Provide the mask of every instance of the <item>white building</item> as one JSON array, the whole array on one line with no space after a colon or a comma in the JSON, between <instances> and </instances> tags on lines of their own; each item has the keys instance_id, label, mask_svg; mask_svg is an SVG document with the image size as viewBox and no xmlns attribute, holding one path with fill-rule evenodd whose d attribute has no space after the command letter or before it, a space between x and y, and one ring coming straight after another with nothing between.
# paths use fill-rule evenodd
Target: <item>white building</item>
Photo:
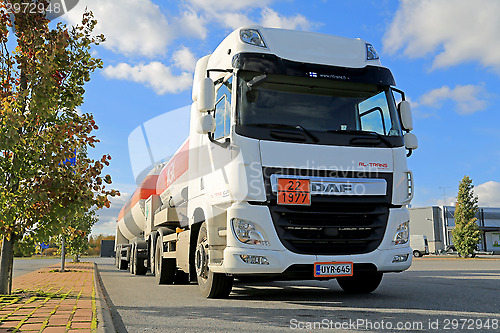
<instances>
[{"instance_id":1,"label":"white building","mask_svg":"<svg viewBox=\"0 0 500 333\"><path fill-rule=\"evenodd\" d=\"M449 246L453 244L451 232L455 226L454 214L455 206L432 206L426 207L410 208L410 233L413 235L425 235L428 239L430 252L436 252L445 251ZM477 248L481 251L500 253L500 208L479 207L479 211L476 215L482 238Z\"/></svg>"}]
</instances>

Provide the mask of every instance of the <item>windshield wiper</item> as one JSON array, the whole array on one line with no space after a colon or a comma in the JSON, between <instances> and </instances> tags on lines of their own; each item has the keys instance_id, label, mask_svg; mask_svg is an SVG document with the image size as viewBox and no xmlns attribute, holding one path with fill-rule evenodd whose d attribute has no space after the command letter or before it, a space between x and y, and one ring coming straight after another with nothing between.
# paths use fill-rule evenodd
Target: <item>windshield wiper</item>
<instances>
[{"instance_id":1,"label":"windshield wiper","mask_svg":"<svg viewBox=\"0 0 500 333\"><path fill-rule=\"evenodd\" d=\"M370 136L374 138L376 138L383 142L386 146L391 147L393 146L391 142L387 140L384 136L374 131L351 130L350 130L327 130L327 132L331 133L346 134L353 135L351 134L357 135Z\"/></svg>"},{"instance_id":2,"label":"windshield wiper","mask_svg":"<svg viewBox=\"0 0 500 333\"><path fill-rule=\"evenodd\" d=\"M259 123L252 123L245 126L249 126L265 127L274 128L295 129L296 129L303 133L307 136L315 143L319 142L320 140L308 130L303 127L303 126L299 125L295 125L279 124Z\"/></svg>"}]
</instances>

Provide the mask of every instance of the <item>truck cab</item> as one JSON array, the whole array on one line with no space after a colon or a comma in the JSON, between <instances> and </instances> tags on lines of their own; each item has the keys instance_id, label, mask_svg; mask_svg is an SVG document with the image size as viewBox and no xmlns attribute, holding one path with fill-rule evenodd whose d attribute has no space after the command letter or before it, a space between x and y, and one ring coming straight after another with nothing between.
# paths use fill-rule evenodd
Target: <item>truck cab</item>
<instances>
[{"instance_id":1,"label":"truck cab","mask_svg":"<svg viewBox=\"0 0 500 333\"><path fill-rule=\"evenodd\" d=\"M199 61L196 69L193 113L192 120L198 119L197 134L201 133L200 147L207 147L210 165L199 181L205 185L204 195L209 198L212 214L208 227L208 240L219 238L220 230L225 230L221 245L209 246L208 267L212 272L234 276L250 275L275 276L279 278L338 278L345 281L364 279L377 286L383 272L401 272L411 265L411 250L408 244L409 215L406 208L413 196L413 179L405 158L418 146L412 130L411 112L402 92L394 88L395 82L391 72L382 66L373 46L363 41L306 32L251 27L236 30L223 41L213 54ZM353 265L324 267L354 271L353 275L315 274L320 263L348 262Z\"/></svg>"}]
</instances>

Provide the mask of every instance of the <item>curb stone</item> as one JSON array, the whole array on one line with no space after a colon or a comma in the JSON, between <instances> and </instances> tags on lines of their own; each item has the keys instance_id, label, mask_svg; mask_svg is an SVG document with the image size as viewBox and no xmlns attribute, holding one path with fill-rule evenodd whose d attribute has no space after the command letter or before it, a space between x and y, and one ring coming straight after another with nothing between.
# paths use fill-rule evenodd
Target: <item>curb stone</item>
<instances>
[{"instance_id":1,"label":"curb stone","mask_svg":"<svg viewBox=\"0 0 500 333\"><path fill-rule=\"evenodd\" d=\"M97 307L99 311L97 311L98 318L97 333L113 333L118 332L115 328L111 313L110 307L106 298L103 291L104 287L100 276L97 264L94 261L94 279L95 289L97 293L96 301L98 299L98 303Z\"/></svg>"}]
</instances>

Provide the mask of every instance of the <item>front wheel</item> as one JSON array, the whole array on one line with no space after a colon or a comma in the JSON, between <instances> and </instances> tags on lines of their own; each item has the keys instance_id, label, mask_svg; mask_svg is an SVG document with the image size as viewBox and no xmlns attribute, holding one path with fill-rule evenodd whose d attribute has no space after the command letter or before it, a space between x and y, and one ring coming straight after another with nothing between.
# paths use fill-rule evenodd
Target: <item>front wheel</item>
<instances>
[{"instance_id":1,"label":"front wheel","mask_svg":"<svg viewBox=\"0 0 500 333\"><path fill-rule=\"evenodd\" d=\"M420 251L416 250L413 251L413 256L416 257L422 257L422 253Z\"/></svg>"},{"instance_id":2,"label":"front wheel","mask_svg":"<svg viewBox=\"0 0 500 333\"><path fill-rule=\"evenodd\" d=\"M349 277L341 277L337 278L337 282L344 291L348 293L359 294L365 294L370 293L376 290L380 284L382 279L383 273L377 272L372 272L368 273L359 273Z\"/></svg>"},{"instance_id":3,"label":"front wheel","mask_svg":"<svg viewBox=\"0 0 500 333\"><path fill-rule=\"evenodd\" d=\"M198 284L202 295L207 298L225 298L230 294L233 284L234 278L221 273L215 273L211 271L208 266L209 258L208 251L207 227L204 221L200 228L197 241L197 245L195 255L195 265Z\"/></svg>"}]
</instances>

